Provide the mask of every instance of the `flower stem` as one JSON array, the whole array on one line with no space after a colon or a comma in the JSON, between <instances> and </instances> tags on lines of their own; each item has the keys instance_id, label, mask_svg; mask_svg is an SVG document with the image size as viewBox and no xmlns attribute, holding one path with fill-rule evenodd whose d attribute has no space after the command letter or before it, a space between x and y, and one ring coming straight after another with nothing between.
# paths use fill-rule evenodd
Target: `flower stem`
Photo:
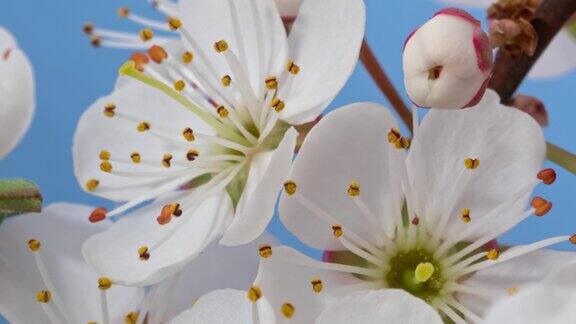
<instances>
[{"instance_id":1,"label":"flower stem","mask_svg":"<svg viewBox=\"0 0 576 324\"><path fill-rule=\"evenodd\" d=\"M547 158L551 161L555 163L571 173L576 175L576 155L573 154L551 143L547 143Z\"/></svg>"},{"instance_id":2,"label":"flower stem","mask_svg":"<svg viewBox=\"0 0 576 324\"><path fill-rule=\"evenodd\" d=\"M251 146L250 142L239 134L227 127L217 119L176 91L165 84L137 70L134 61L127 61L119 70L119 75L126 75L163 92L185 107L213 128L223 137L243 145Z\"/></svg>"},{"instance_id":3,"label":"flower stem","mask_svg":"<svg viewBox=\"0 0 576 324\"><path fill-rule=\"evenodd\" d=\"M360 59L376 84L388 99L390 103L406 125L412 133L412 114L388 77L383 68L379 63L368 43L366 39L364 39L362 45L360 53Z\"/></svg>"}]
</instances>

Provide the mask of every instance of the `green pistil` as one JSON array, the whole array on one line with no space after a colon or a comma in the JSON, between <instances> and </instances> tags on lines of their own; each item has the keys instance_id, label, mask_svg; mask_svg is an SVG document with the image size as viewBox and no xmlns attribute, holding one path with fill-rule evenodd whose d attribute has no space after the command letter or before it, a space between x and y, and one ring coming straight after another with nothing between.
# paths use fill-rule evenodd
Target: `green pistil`
<instances>
[{"instance_id":1,"label":"green pistil","mask_svg":"<svg viewBox=\"0 0 576 324\"><path fill-rule=\"evenodd\" d=\"M385 276L386 281L390 288L402 289L417 297L422 299L429 303L433 302L433 299L441 294L445 281L442 276L442 270L438 263L433 259L432 254L425 250L418 249L413 251L400 252L389 261L390 269Z\"/></svg>"},{"instance_id":2,"label":"green pistil","mask_svg":"<svg viewBox=\"0 0 576 324\"><path fill-rule=\"evenodd\" d=\"M196 105L176 91L165 84L137 70L134 61L129 61L124 63L119 70L119 74L129 76L163 92L185 107L217 131L222 137L227 139L249 147L252 146L250 142L238 133L227 127L213 116Z\"/></svg>"}]
</instances>

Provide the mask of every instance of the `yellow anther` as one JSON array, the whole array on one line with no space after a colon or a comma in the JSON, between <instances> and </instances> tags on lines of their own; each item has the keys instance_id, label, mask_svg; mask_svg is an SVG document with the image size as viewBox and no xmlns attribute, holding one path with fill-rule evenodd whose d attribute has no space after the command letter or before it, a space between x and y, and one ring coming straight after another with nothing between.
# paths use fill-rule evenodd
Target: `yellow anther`
<instances>
[{"instance_id":1,"label":"yellow anther","mask_svg":"<svg viewBox=\"0 0 576 324\"><path fill-rule=\"evenodd\" d=\"M124 316L124 323L127 324L136 324L138 319L138 312L133 311L131 312L130 312Z\"/></svg>"},{"instance_id":2,"label":"yellow anther","mask_svg":"<svg viewBox=\"0 0 576 324\"><path fill-rule=\"evenodd\" d=\"M110 152L109 152L105 150L101 150L99 154L99 158L102 160L109 160L111 156Z\"/></svg>"},{"instance_id":3,"label":"yellow anther","mask_svg":"<svg viewBox=\"0 0 576 324\"><path fill-rule=\"evenodd\" d=\"M91 23L85 23L83 26L83 31L86 35L91 36L93 34L94 30L94 25Z\"/></svg>"},{"instance_id":4,"label":"yellow anther","mask_svg":"<svg viewBox=\"0 0 576 324\"><path fill-rule=\"evenodd\" d=\"M178 30L182 25L182 24L181 20L175 17L170 17L168 18L168 22L169 28L173 31Z\"/></svg>"},{"instance_id":5,"label":"yellow anther","mask_svg":"<svg viewBox=\"0 0 576 324\"><path fill-rule=\"evenodd\" d=\"M214 44L214 48L216 52L221 53L227 51L229 47L228 43L224 40L220 40Z\"/></svg>"},{"instance_id":6,"label":"yellow anther","mask_svg":"<svg viewBox=\"0 0 576 324\"><path fill-rule=\"evenodd\" d=\"M500 254L498 250L496 249L491 249L487 252L486 257L489 260L496 260L498 259Z\"/></svg>"},{"instance_id":7,"label":"yellow anther","mask_svg":"<svg viewBox=\"0 0 576 324\"><path fill-rule=\"evenodd\" d=\"M164 154L162 160L162 165L167 168L171 167L171 162L173 158L173 156L171 154L167 153L168 154Z\"/></svg>"},{"instance_id":8,"label":"yellow anther","mask_svg":"<svg viewBox=\"0 0 576 324\"><path fill-rule=\"evenodd\" d=\"M49 303L52 297L52 295L50 291L48 290L40 290L42 291L38 291L36 295L36 300L41 303Z\"/></svg>"},{"instance_id":9,"label":"yellow anther","mask_svg":"<svg viewBox=\"0 0 576 324\"><path fill-rule=\"evenodd\" d=\"M221 83L226 87L230 86L232 81L231 77L228 75L226 75L221 78Z\"/></svg>"},{"instance_id":10,"label":"yellow anther","mask_svg":"<svg viewBox=\"0 0 576 324\"><path fill-rule=\"evenodd\" d=\"M95 47L100 47L102 39L98 36L95 36L91 37L90 41L92 46Z\"/></svg>"},{"instance_id":11,"label":"yellow anther","mask_svg":"<svg viewBox=\"0 0 576 324\"><path fill-rule=\"evenodd\" d=\"M146 246L142 246L138 248L138 253L140 260L142 260L144 261L149 259L150 257L149 248Z\"/></svg>"},{"instance_id":12,"label":"yellow anther","mask_svg":"<svg viewBox=\"0 0 576 324\"><path fill-rule=\"evenodd\" d=\"M439 78L443 67L439 65L428 70L428 79L431 80L435 80Z\"/></svg>"},{"instance_id":13,"label":"yellow anther","mask_svg":"<svg viewBox=\"0 0 576 324\"><path fill-rule=\"evenodd\" d=\"M229 111L223 106L219 106L217 109L217 111L218 115L222 118L227 118L229 114Z\"/></svg>"},{"instance_id":14,"label":"yellow anther","mask_svg":"<svg viewBox=\"0 0 576 324\"><path fill-rule=\"evenodd\" d=\"M297 189L297 184L293 181L289 180L285 182L283 184L285 192L289 195L291 195L295 194Z\"/></svg>"},{"instance_id":15,"label":"yellow anther","mask_svg":"<svg viewBox=\"0 0 576 324\"><path fill-rule=\"evenodd\" d=\"M573 234L571 237L570 235L569 242L572 244L576 245L576 234Z\"/></svg>"},{"instance_id":16,"label":"yellow anther","mask_svg":"<svg viewBox=\"0 0 576 324\"><path fill-rule=\"evenodd\" d=\"M112 286L112 280L106 277L100 277L98 280L98 288L103 291L110 289Z\"/></svg>"},{"instance_id":17,"label":"yellow anther","mask_svg":"<svg viewBox=\"0 0 576 324\"><path fill-rule=\"evenodd\" d=\"M262 297L262 293L261 289L257 286L252 286L247 292L247 296L250 301L254 303L255 302L256 302Z\"/></svg>"},{"instance_id":18,"label":"yellow anther","mask_svg":"<svg viewBox=\"0 0 576 324\"><path fill-rule=\"evenodd\" d=\"M410 146L410 140L404 137L400 137L395 143L395 147L398 149L408 149Z\"/></svg>"},{"instance_id":19,"label":"yellow anther","mask_svg":"<svg viewBox=\"0 0 576 324\"><path fill-rule=\"evenodd\" d=\"M196 150L192 149L187 152L186 157L188 161L195 161L197 157L198 157L200 153Z\"/></svg>"},{"instance_id":20,"label":"yellow anther","mask_svg":"<svg viewBox=\"0 0 576 324\"><path fill-rule=\"evenodd\" d=\"M465 167L468 169L474 169L478 168L480 164L480 160L478 159L466 158L464 162Z\"/></svg>"},{"instance_id":21,"label":"yellow anther","mask_svg":"<svg viewBox=\"0 0 576 324\"><path fill-rule=\"evenodd\" d=\"M141 156L138 152L134 152L132 153L131 153L130 157L132 161L132 162L137 164L141 162Z\"/></svg>"},{"instance_id":22,"label":"yellow anther","mask_svg":"<svg viewBox=\"0 0 576 324\"><path fill-rule=\"evenodd\" d=\"M100 167L101 171L108 173L112 172L112 170L113 168L111 163L107 161L103 161L102 163L101 161Z\"/></svg>"},{"instance_id":23,"label":"yellow anther","mask_svg":"<svg viewBox=\"0 0 576 324\"><path fill-rule=\"evenodd\" d=\"M337 238L341 237L343 234L343 230L341 225L333 225L332 227L333 235Z\"/></svg>"},{"instance_id":24,"label":"yellow anther","mask_svg":"<svg viewBox=\"0 0 576 324\"><path fill-rule=\"evenodd\" d=\"M287 71L294 75L297 75L300 71L300 67L293 62L294 61L289 61L286 66Z\"/></svg>"},{"instance_id":25,"label":"yellow anther","mask_svg":"<svg viewBox=\"0 0 576 324\"><path fill-rule=\"evenodd\" d=\"M193 53L187 51L182 55L181 59L183 63L188 64L192 62L194 58L194 57Z\"/></svg>"},{"instance_id":26,"label":"yellow anther","mask_svg":"<svg viewBox=\"0 0 576 324\"><path fill-rule=\"evenodd\" d=\"M168 53L163 47L156 45L152 45L147 51L148 55L152 61L153 61L158 64L161 64L167 57L168 59Z\"/></svg>"},{"instance_id":27,"label":"yellow anther","mask_svg":"<svg viewBox=\"0 0 576 324\"><path fill-rule=\"evenodd\" d=\"M278 81L276 77L272 76L270 77L268 77L265 81L266 88L270 90L273 90L277 89L278 85Z\"/></svg>"},{"instance_id":28,"label":"yellow anther","mask_svg":"<svg viewBox=\"0 0 576 324\"><path fill-rule=\"evenodd\" d=\"M293 317L295 313L295 307L290 303L284 303L281 307L281 312L285 318L289 319Z\"/></svg>"},{"instance_id":29,"label":"yellow anther","mask_svg":"<svg viewBox=\"0 0 576 324\"><path fill-rule=\"evenodd\" d=\"M35 239L31 239L28 241L28 245L29 249L33 252L36 252L40 250L41 246L41 242L39 240Z\"/></svg>"},{"instance_id":30,"label":"yellow anther","mask_svg":"<svg viewBox=\"0 0 576 324\"><path fill-rule=\"evenodd\" d=\"M428 262L424 263L419 263L415 270L415 280L418 282L423 283L429 280L432 276L435 270L435 268L433 264Z\"/></svg>"},{"instance_id":31,"label":"yellow anther","mask_svg":"<svg viewBox=\"0 0 576 324\"><path fill-rule=\"evenodd\" d=\"M137 125L137 131L142 132L148 131L151 127L151 125L147 122L142 122Z\"/></svg>"},{"instance_id":32,"label":"yellow anther","mask_svg":"<svg viewBox=\"0 0 576 324\"><path fill-rule=\"evenodd\" d=\"M347 190L347 194L351 197L356 197L360 195L360 185L358 182L354 181L352 181L349 185Z\"/></svg>"},{"instance_id":33,"label":"yellow anther","mask_svg":"<svg viewBox=\"0 0 576 324\"><path fill-rule=\"evenodd\" d=\"M399 130L396 128L392 128L388 134L388 139L389 143L394 144L401 138L401 134Z\"/></svg>"},{"instance_id":34,"label":"yellow anther","mask_svg":"<svg viewBox=\"0 0 576 324\"><path fill-rule=\"evenodd\" d=\"M519 289L516 287L511 287L507 289L507 291L510 297L511 296L516 295L518 293Z\"/></svg>"},{"instance_id":35,"label":"yellow anther","mask_svg":"<svg viewBox=\"0 0 576 324\"><path fill-rule=\"evenodd\" d=\"M272 247L269 245L261 245L259 248L259 253L260 257L264 258L268 258L272 256Z\"/></svg>"},{"instance_id":36,"label":"yellow anther","mask_svg":"<svg viewBox=\"0 0 576 324\"><path fill-rule=\"evenodd\" d=\"M275 97L272 101L271 103L271 107L275 109L275 111L279 113L279 112L283 111L285 107L285 103L281 100L279 98Z\"/></svg>"},{"instance_id":37,"label":"yellow anther","mask_svg":"<svg viewBox=\"0 0 576 324\"><path fill-rule=\"evenodd\" d=\"M176 91L181 91L185 89L186 84L183 80L179 80L175 82L173 86Z\"/></svg>"},{"instance_id":38,"label":"yellow anther","mask_svg":"<svg viewBox=\"0 0 576 324\"><path fill-rule=\"evenodd\" d=\"M87 191L92 192L96 190L99 185L99 181L95 179L90 179L85 183L85 187Z\"/></svg>"},{"instance_id":39,"label":"yellow anther","mask_svg":"<svg viewBox=\"0 0 576 324\"><path fill-rule=\"evenodd\" d=\"M130 12L129 8L125 7L122 7L118 9L118 16L125 18L125 17L129 16Z\"/></svg>"},{"instance_id":40,"label":"yellow anther","mask_svg":"<svg viewBox=\"0 0 576 324\"><path fill-rule=\"evenodd\" d=\"M315 278L311 280L311 282L312 288L315 293L320 293L323 289L323 285L322 281L318 278Z\"/></svg>"},{"instance_id":41,"label":"yellow anther","mask_svg":"<svg viewBox=\"0 0 576 324\"><path fill-rule=\"evenodd\" d=\"M154 35L154 33L151 29L147 28L143 29L142 29L139 34L141 40L144 42L148 41L152 39Z\"/></svg>"},{"instance_id":42,"label":"yellow anther","mask_svg":"<svg viewBox=\"0 0 576 324\"><path fill-rule=\"evenodd\" d=\"M110 103L106 105L104 109L104 115L107 117L114 117L115 115L116 104Z\"/></svg>"},{"instance_id":43,"label":"yellow anther","mask_svg":"<svg viewBox=\"0 0 576 324\"><path fill-rule=\"evenodd\" d=\"M182 134L186 141L191 142L195 140L195 138L193 130L191 128L187 127L182 132Z\"/></svg>"},{"instance_id":44,"label":"yellow anther","mask_svg":"<svg viewBox=\"0 0 576 324\"><path fill-rule=\"evenodd\" d=\"M466 208L465 208L461 210L461 220L465 223L469 223L471 222L470 209Z\"/></svg>"}]
</instances>

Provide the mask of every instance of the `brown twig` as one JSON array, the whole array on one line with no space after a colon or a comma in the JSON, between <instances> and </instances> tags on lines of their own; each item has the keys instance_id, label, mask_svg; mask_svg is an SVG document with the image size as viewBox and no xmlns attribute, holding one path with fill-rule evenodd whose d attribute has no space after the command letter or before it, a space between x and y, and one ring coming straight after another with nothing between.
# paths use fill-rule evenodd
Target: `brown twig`
<instances>
[{"instance_id":1,"label":"brown twig","mask_svg":"<svg viewBox=\"0 0 576 324\"><path fill-rule=\"evenodd\" d=\"M515 59L504 50L499 50L495 62L493 76L489 86L491 88L498 92L504 104L509 104L513 95L526 76L529 71L557 33L570 18L576 10L576 0L543 0L536 11L532 24L538 36L538 43L535 52L533 56L521 55Z\"/></svg>"},{"instance_id":2,"label":"brown twig","mask_svg":"<svg viewBox=\"0 0 576 324\"><path fill-rule=\"evenodd\" d=\"M533 26L538 36L538 42L536 50L533 56L522 55L516 58L514 58L502 50L498 51L494 67L494 73L489 87L493 89L501 96L501 101L505 104L510 104L512 100L513 95L524 79L534 64L555 36L576 11L576 0L543 0L535 13L535 17L532 21ZM547 158L576 175L576 155L569 152L550 143L547 143Z\"/></svg>"},{"instance_id":3,"label":"brown twig","mask_svg":"<svg viewBox=\"0 0 576 324\"><path fill-rule=\"evenodd\" d=\"M374 81L385 95L393 107L410 130L412 132L412 114L409 108L408 108L381 66L365 38L361 46L360 59Z\"/></svg>"}]
</instances>

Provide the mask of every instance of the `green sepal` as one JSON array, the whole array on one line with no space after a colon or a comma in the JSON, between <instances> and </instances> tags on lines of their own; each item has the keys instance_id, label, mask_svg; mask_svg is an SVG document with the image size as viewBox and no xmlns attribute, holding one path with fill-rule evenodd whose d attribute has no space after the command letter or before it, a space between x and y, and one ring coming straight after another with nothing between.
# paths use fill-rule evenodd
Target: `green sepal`
<instances>
[{"instance_id":1,"label":"green sepal","mask_svg":"<svg viewBox=\"0 0 576 324\"><path fill-rule=\"evenodd\" d=\"M249 173L250 168L247 164L228 185L226 188L226 190L230 197L232 201L235 210L238 204L244 190Z\"/></svg>"},{"instance_id":2,"label":"green sepal","mask_svg":"<svg viewBox=\"0 0 576 324\"><path fill-rule=\"evenodd\" d=\"M22 179L5 179L0 181L0 223L5 217L9 216L33 212L40 212L42 205L42 196L37 186L33 182Z\"/></svg>"}]
</instances>

